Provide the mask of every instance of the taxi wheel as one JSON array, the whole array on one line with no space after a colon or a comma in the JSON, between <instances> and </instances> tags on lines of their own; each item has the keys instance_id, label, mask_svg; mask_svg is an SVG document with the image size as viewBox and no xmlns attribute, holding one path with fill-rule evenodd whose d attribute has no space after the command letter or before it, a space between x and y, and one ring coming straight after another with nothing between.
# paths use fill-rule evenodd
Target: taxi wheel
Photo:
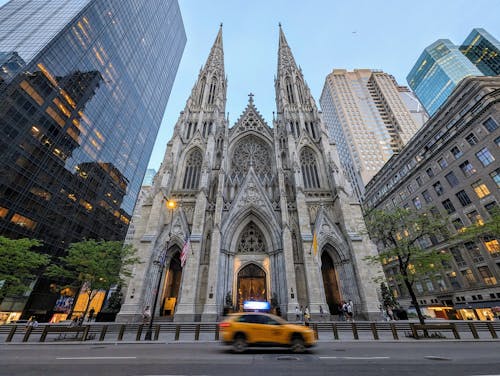
<instances>
[{"instance_id":1,"label":"taxi wheel","mask_svg":"<svg viewBox=\"0 0 500 376\"><path fill-rule=\"evenodd\" d=\"M303 338L300 336L294 336L292 339L291 348L292 352L297 353L303 353L305 350L305 344Z\"/></svg>"},{"instance_id":2,"label":"taxi wheel","mask_svg":"<svg viewBox=\"0 0 500 376\"><path fill-rule=\"evenodd\" d=\"M237 334L234 339L233 344L233 351L237 353L241 353L245 351L247 348L248 347L245 336L242 334Z\"/></svg>"}]
</instances>

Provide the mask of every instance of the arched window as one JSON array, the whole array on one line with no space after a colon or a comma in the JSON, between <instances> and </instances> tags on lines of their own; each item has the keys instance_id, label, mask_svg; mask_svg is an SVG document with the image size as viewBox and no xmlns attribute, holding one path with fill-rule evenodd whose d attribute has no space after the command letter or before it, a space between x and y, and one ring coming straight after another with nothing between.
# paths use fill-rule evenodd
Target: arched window
<instances>
[{"instance_id":1,"label":"arched window","mask_svg":"<svg viewBox=\"0 0 500 376\"><path fill-rule=\"evenodd\" d=\"M188 123L186 134L186 138L189 139L191 135L192 125L191 121L190 123Z\"/></svg>"},{"instance_id":2,"label":"arched window","mask_svg":"<svg viewBox=\"0 0 500 376\"><path fill-rule=\"evenodd\" d=\"M183 189L197 189L199 184L201 172L201 167L203 158L201 153L199 149L194 149L188 156L185 165L185 173L183 183Z\"/></svg>"},{"instance_id":3,"label":"arched window","mask_svg":"<svg viewBox=\"0 0 500 376\"><path fill-rule=\"evenodd\" d=\"M216 77L213 77L210 86L210 88L208 102L209 105L213 105L215 100L215 95L217 83L217 81Z\"/></svg>"},{"instance_id":4,"label":"arched window","mask_svg":"<svg viewBox=\"0 0 500 376\"><path fill-rule=\"evenodd\" d=\"M201 79L200 91L198 101L198 102L201 107L203 100L204 92L206 84L206 80L204 76L202 80Z\"/></svg>"},{"instance_id":5,"label":"arched window","mask_svg":"<svg viewBox=\"0 0 500 376\"><path fill-rule=\"evenodd\" d=\"M285 81L287 97L288 101L290 104L294 104L295 102L293 93L293 89L291 79L288 77L286 77Z\"/></svg>"},{"instance_id":6,"label":"arched window","mask_svg":"<svg viewBox=\"0 0 500 376\"><path fill-rule=\"evenodd\" d=\"M302 83L299 77L296 77L297 88L299 97L299 100L301 104L304 104L303 90Z\"/></svg>"},{"instance_id":7,"label":"arched window","mask_svg":"<svg viewBox=\"0 0 500 376\"><path fill-rule=\"evenodd\" d=\"M313 188L318 188L320 187L319 183L319 179L315 154L311 149L306 147L302 150L300 158L304 185L306 189Z\"/></svg>"}]
</instances>

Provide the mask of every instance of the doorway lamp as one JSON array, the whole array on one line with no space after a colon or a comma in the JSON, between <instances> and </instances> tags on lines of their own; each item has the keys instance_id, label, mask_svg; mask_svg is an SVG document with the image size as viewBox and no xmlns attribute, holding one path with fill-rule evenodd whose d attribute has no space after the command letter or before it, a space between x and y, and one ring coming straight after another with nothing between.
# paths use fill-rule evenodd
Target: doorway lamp
<instances>
[{"instance_id":1,"label":"doorway lamp","mask_svg":"<svg viewBox=\"0 0 500 376\"><path fill-rule=\"evenodd\" d=\"M160 290L163 272L165 265L167 254L171 237L172 224L173 218L173 212L177 205L177 201L164 197L166 206L170 213L170 217L169 230L166 246L163 252L160 256L159 260L155 260L153 263L158 266L157 284L155 294L151 315L149 323L148 328L145 335L145 340L152 340L152 329Z\"/></svg>"}]
</instances>

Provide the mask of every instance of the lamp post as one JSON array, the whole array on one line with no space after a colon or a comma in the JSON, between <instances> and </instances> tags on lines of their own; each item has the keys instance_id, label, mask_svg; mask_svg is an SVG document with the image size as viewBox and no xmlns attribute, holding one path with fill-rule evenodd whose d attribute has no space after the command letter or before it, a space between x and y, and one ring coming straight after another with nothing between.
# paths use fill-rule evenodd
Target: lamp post
<instances>
[{"instance_id":1,"label":"lamp post","mask_svg":"<svg viewBox=\"0 0 500 376\"><path fill-rule=\"evenodd\" d=\"M148 328L145 335L145 340L152 340L152 330L159 294L161 286L162 277L166 259L166 254L168 251L171 235L172 224L173 218L173 211L176 207L176 202L173 200L166 200L166 206L169 210L171 214L170 216L169 231L167 243L163 254L160 256L160 260L157 260L153 263L158 265L158 272L157 283L153 305L152 311L149 323Z\"/></svg>"}]
</instances>

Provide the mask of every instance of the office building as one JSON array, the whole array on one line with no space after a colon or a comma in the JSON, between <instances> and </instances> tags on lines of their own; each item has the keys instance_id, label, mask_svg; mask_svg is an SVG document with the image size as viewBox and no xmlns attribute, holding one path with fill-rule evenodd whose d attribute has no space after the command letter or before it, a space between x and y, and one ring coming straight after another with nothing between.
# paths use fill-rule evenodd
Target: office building
<instances>
[{"instance_id":1,"label":"office building","mask_svg":"<svg viewBox=\"0 0 500 376\"><path fill-rule=\"evenodd\" d=\"M471 225L489 220L494 209L499 207L500 169L500 77L469 77L460 82L444 104L398 155L394 155L388 162L366 186L365 211L401 207L419 211L430 211L437 210L449 218L452 235ZM425 307L425 312L432 317L450 319L471 319L492 320L495 313L494 307L500 307L500 239L494 237L465 241L454 238L447 240L429 239L419 245L432 251L438 250L450 253L451 259L443 272L416 281L414 285L419 303ZM410 299L404 286L393 277L398 273L398 266L389 261L383 265L390 289L405 307L409 307Z\"/></svg>"},{"instance_id":2,"label":"office building","mask_svg":"<svg viewBox=\"0 0 500 376\"><path fill-rule=\"evenodd\" d=\"M342 167L350 180L356 196L361 203L364 193L364 187L368 182L393 154L398 152L427 119L427 115L421 105L408 88L398 85L392 76L384 72L366 69L357 69L351 72L341 69L335 69L327 76L320 100L324 120L330 136L337 146Z\"/></svg>"},{"instance_id":3,"label":"office building","mask_svg":"<svg viewBox=\"0 0 500 376\"><path fill-rule=\"evenodd\" d=\"M44 242L43 251L54 257L60 256L70 243L87 238L114 240L124 239L185 44L186 38L178 3L174 0L131 1L77 0L13 0L0 8L0 191L0 234L12 238L36 238ZM8 297L0 306L1 311L20 312L24 309L25 316L36 313L40 321L50 319L57 296L50 289L49 281L42 278L35 283L30 297Z\"/></svg>"},{"instance_id":4,"label":"office building","mask_svg":"<svg viewBox=\"0 0 500 376\"><path fill-rule=\"evenodd\" d=\"M500 42L485 30L480 28L474 28L472 31L460 47L460 51L485 75L489 76L500 75Z\"/></svg>"}]
</instances>

